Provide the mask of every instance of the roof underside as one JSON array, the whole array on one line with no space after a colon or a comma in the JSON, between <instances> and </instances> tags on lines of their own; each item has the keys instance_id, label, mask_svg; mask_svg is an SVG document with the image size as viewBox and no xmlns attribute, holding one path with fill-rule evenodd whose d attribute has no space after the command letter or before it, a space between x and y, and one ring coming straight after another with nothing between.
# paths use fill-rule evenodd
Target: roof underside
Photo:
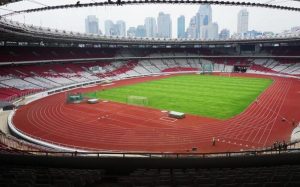
<instances>
[{"instance_id":1,"label":"roof underside","mask_svg":"<svg viewBox=\"0 0 300 187\"><path fill-rule=\"evenodd\" d=\"M22 0L0 0L0 7L2 5L6 5L7 4L17 2Z\"/></svg>"}]
</instances>

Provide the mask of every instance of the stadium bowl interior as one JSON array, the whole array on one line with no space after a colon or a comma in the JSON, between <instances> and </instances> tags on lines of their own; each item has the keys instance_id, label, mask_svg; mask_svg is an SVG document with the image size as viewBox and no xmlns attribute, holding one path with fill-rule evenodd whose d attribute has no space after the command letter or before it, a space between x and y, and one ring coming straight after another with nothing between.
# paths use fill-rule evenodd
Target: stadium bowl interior
<instances>
[{"instance_id":1,"label":"stadium bowl interior","mask_svg":"<svg viewBox=\"0 0 300 187\"><path fill-rule=\"evenodd\" d=\"M0 186L36 186L40 187L63 186L189 186L300 186L300 171L299 126L300 116L300 35L289 35L285 37L255 38L220 40L191 40L107 37L73 33L23 24L9 20L4 15L0 18ZM61 8L77 8L94 5L85 5L78 0L77 4L29 10L27 12ZM300 8L264 5L265 7L296 11ZM140 2L109 1L105 4L115 5ZM17 1L6 0L0 2L1 7ZM260 6L255 4L246 4L250 6ZM139 3L154 3L149 1Z\"/></svg>"}]
</instances>

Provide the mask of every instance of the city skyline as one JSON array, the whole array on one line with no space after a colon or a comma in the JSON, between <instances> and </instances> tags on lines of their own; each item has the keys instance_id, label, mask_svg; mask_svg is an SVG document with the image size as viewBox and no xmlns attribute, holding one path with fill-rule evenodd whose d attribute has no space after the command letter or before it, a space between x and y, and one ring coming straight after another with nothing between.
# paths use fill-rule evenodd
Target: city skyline
<instances>
[{"instance_id":1,"label":"city skyline","mask_svg":"<svg viewBox=\"0 0 300 187\"><path fill-rule=\"evenodd\" d=\"M177 19L177 38L186 38L207 40L208 39L212 40L221 38L226 39L232 36L237 37L242 37L249 36L254 37L263 33L254 30L249 33L248 30L249 14L247 9L243 9L238 12L237 17L237 33L230 36L230 31L226 28L222 29L222 32L219 33L219 26L217 22L212 22L213 19L212 14L212 7L208 4L203 4L205 5L200 5L198 10L195 14L190 20L189 26L186 29L185 24L185 17L181 14ZM172 38L172 22L170 14L166 14L160 11L156 20L155 17L146 17L144 20L144 25L139 25L136 27L130 27L126 31L126 23L122 20L118 20L115 25L112 20L105 20L105 35L110 36L118 36L125 37L123 36L138 37L161 38ZM87 26L87 20L91 20L90 19L98 25L98 20L95 15L89 15L86 19L86 24ZM86 33L88 30L86 26ZM101 33L101 30L98 31ZM94 26L95 24L91 25Z\"/></svg>"},{"instance_id":2,"label":"city skyline","mask_svg":"<svg viewBox=\"0 0 300 187\"><path fill-rule=\"evenodd\" d=\"M104 35L104 21L109 19L115 22L121 19L125 21L127 25L127 28L143 24L145 17L156 17L160 11L162 11L170 15L173 22L172 27L172 37L177 38L177 18L181 15L185 15L185 30L187 29L190 20L195 14L199 8L199 5L159 5L151 4L149 5L143 5L133 6L129 5L123 6L110 6L86 8L74 9L66 9L51 11L39 12L21 15L11 16L7 18L23 23L69 31L82 32L85 30L84 21L87 15L96 15L99 20L99 27ZM247 7L248 11L251 16L249 20L249 30L264 31L262 32L269 31L277 33L281 33L285 30L289 30L293 27L300 25L299 12L294 12L263 8ZM212 5L213 14L213 18L212 22L217 22L220 30L227 28L232 35L237 32L237 13L244 7L236 6L222 6ZM40 7L38 5L24 1L16 3L11 3L3 8L16 10L36 7ZM56 4L61 4L61 1L55 0L43 0L47 5ZM300 3L290 2L280 3L280 5L300 6ZM0 14L8 13L5 11L0 9Z\"/></svg>"},{"instance_id":3,"label":"city skyline","mask_svg":"<svg viewBox=\"0 0 300 187\"><path fill-rule=\"evenodd\" d=\"M213 22L212 11L211 5L208 4L200 5L197 14L191 18L189 26L185 26L185 15L180 15L177 19L176 25L177 29L177 38L207 39L227 39L231 37L254 37L261 34L265 33L270 34L274 32L268 31L257 31L252 28L251 32L248 26L249 20L249 13L246 8L239 10L237 17L237 32L231 33L229 29L225 28L219 28L218 22ZM143 25L138 25L135 27L130 27L126 28L126 23L122 20L118 20L114 27L116 31L112 34L107 32L107 22L114 25L112 20L105 20L105 24L104 28L105 32L104 35L125 36L135 37L164 38L172 38L172 20L170 14L160 12L156 20L155 17L145 17ZM98 23L98 18L95 17L95 15L90 15L85 19L87 19L91 16L96 18ZM99 33L102 34L100 27L99 29ZM157 26L160 22L161 27ZM299 26L295 26L294 28L299 28ZM293 30L293 27L290 29Z\"/></svg>"},{"instance_id":4,"label":"city skyline","mask_svg":"<svg viewBox=\"0 0 300 187\"><path fill-rule=\"evenodd\" d=\"M231 37L235 38L244 37L253 37L267 33L268 36L278 33L267 31L258 31L253 29L249 29L248 25L249 21L249 14L248 10L244 8L240 10L237 14L237 32L231 33L228 28L219 28L218 22L212 22L213 18L211 5L207 4L202 4L199 8L197 12L190 20L190 23L186 28L185 23L185 16L181 15L177 18L176 26L177 28L177 38L205 39L227 39ZM126 28L126 22L122 20L118 20L115 25L112 20L105 20L104 35L111 36L118 36L125 37L123 36L138 37L147 37L154 38L152 37L163 38L172 38L172 20L170 15L160 11L156 20L155 17L146 17L144 20L144 24L138 25L136 27L132 27ZM108 31L106 30L111 30L111 28L114 28L114 32ZM299 26L295 26L294 28L299 28ZM294 30L293 27L289 29ZM96 17L93 14L92 17ZM99 28L99 34L101 31ZM89 15L86 19L88 19ZM98 24L98 18L97 21Z\"/></svg>"}]
</instances>

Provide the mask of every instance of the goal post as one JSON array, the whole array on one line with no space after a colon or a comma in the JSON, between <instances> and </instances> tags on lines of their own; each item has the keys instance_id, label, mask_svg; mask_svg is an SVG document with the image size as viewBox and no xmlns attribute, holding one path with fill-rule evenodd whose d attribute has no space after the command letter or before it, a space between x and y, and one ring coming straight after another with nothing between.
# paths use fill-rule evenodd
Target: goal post
<instances>
[{"instance_id":1,"label":"goal post","mask_svg":"<svg viewBox=\"0 0 300 187\"><path fill-rule=\"evenodd\" d=\"M214 68L212 63L202 63L202 74L212 74Z\"/></svg>"},{"instance_id":2,"label":"goal post","mask_svg":"<svg viewBox=\"0 0 300 187\"><path fill-rule=\"evenodd\" d=\"M148 106L148 98L143 96L136 96L130 95L132 96L128 96L127 99L126 103L128 104L142 106Z\"/></svg>"}]
</instances>

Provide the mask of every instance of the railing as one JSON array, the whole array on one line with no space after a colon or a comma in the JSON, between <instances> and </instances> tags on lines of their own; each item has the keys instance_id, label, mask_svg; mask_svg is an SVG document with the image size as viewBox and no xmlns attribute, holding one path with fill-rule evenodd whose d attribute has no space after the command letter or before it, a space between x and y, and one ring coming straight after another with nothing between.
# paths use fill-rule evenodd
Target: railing
<instances>
[{"instance_id":1,"label":"railing","mask_svg":"<svg viewBox=\"0 0 300 187\"><path fill-rule=\"evenodd\" d=\"M7 146L8 149L12 149L20 151L26 153L26 152L30 152L34 153L35 151L38 152L42 150L49 150L50 152L50 149L45 147L39 146L38 145L29 143L26 141L21 140L16 138L12 136L10 136L6 134L1 131L0 132L0 143Z\"/></svg>"},{"instance_id":2,"label":"railing","mask_svg":"<svg viewBox=\"0 0 300 187\"><path fill-rule=\"evenodd\" d=\"M30 147L26 147L27 148L31 148L26 150L23 146L23 150L15 153L15 154L22 155L26 155L30 154L34 155L47 156L62 157L60 156L69 157L93 157L104 158L108 157L129 158L154 158L152 159L159 158L173 159L192 158L202 158L235 157L252 157L266 155L290 154L295 153L300 153L300 148L294 148L296 144L291 144L285 149L276 149L254 150L247 151L231 152L220 152L198 153L155 153L147 152L149 153L141 152L118 152L120 153L112 152L88 152L72 151L74 152L66 151L51 151L37 150ZM2 141L3 137L4 136L0 136Z\"/></svg>"}]
</instances>

